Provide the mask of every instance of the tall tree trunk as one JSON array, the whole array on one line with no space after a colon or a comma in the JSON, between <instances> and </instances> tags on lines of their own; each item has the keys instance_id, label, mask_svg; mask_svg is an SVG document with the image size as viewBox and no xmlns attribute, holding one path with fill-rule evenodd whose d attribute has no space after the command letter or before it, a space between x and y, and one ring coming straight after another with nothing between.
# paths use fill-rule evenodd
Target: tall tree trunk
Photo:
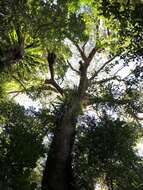
<instances>
[{"instance_id":1,"label":"tall tree trunk","mask_svg":"<svg viewBox=\"0 0 143 190\"><path fill-rule=\"evenodd\" d=\"M63 116L61 118L57 123L54 136L53 139L48 155L42 181L42 190L69 190L73 189L72 186L72 174L71 162L72 156L71 156L73 144L74 143L75 135L76 121L80 110L80 106L83 99L84 99L84 95L87 88L87 75L86 77L87 70L87 66L84 66L82 69L79 86L77 91L75 95L73 97L71 96L65 109L64 112Z\"/></svg>"},{"instance_id":2,"label":"tall tree trunk","mask_svg":"<svg viewBox=\"0 0 143 190\"><path fill-rule=\"evenodd\" d=\"M71 157L72 148L74 141L75 133L75 129L77 116L77 112L80 106L79 104L80 103L75 100L75 101L72 105L68 107L62 118L57 122L57 126L56 127L55 132L51 146L49 151L45 169L44 171L42 183L42 190L70 190L72 185L72 178L71 163L72 155Z\"/></svg>"}]
</instances>

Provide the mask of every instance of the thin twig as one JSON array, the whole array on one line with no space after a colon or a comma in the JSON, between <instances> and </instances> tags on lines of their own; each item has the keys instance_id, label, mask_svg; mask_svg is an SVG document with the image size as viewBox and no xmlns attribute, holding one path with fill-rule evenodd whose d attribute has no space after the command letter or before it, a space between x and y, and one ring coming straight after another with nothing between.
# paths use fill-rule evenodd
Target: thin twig
<instances>
[{"instance_id":1,"label":"thin twig","mask_svg":"<svg viewBox=\"0 0 143 190\"><path fill-rule=\"evenodd\" d=\"M13 99L18 96L21 92L17 92L14 96L13 95L11 99Z\"/></svg>"},{"instance_id":2,"label":"thin twig","mask_svg":"<svg viewBox=\"0 0 143 190\"><path fill-rule=\"evenodd\" d=\"M22 90L14 90L16 91L12 91L6 92L9 94L21 93L25 92Z\"/></svg>"},{"instance_id":3,"label":"thin twig","mask_svg":"<svg viewBox=\"0 0 143 190\"><path fill-rule=\"evenodd\" d=\"M124 65L121 67L113 74L114 76L125 67Z\"/></svg>"}]
</instances>

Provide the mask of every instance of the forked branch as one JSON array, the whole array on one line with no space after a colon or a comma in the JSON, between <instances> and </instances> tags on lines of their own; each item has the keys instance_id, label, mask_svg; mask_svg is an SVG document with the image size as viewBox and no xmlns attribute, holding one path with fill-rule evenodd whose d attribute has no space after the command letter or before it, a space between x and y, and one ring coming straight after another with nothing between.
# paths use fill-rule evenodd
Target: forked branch
<instances>
[{"instance_id":1,"label":"forked branch","mask_svg":"<svg viewBox=\"0 0 143 190\"><path fill-rule=\"evenodd\" d=\"M77 48L84 62L88 65L89 65L92 60L94 56L97 51L97 48L94 47L89 54L87 58L86 54L85 56L84 49L81 49L78 44L75 44L75 45Z\"/></svg>"},{"instance_id":2,"label":"forked branch","mask_svg":"<svg viewBox=\"0 0 143 190\"><path fill-rule=\"evenodd\" d=\"M88 58L86 57L84 51L80 48L78 44L75 43L75 45L77 48L84 62L86 63Z\"/></svg>"}]
</instances>

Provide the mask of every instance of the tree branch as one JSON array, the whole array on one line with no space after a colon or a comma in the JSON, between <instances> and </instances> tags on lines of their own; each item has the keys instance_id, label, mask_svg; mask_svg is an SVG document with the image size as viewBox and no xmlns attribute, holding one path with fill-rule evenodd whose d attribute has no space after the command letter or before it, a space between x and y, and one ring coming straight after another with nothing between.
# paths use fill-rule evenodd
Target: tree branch
<instances>
[{"instance_id":1,"label":"tree branch","mask_svg":"<svg viewBox=\"0 0 143 190\"><path fill-rule=\"evenodd\" d=\"M94 99L96 101L94 102L101 103L109 103L107 102L119 105L123 105L131 103L133 101L130 99L121 99L107 98L103 97L103 98L98 97Z\"/></svg>"},{"instance_id":2,"label":"tree branch","mask_svg":"<svg viewBox=\"0 0 143 190\"><path fill-rule=\"evenodd\" d=\"M62 88L59 86L55 80L54 75L54 66L56 59L56 54L53 52L50 53L49 51L47 59L48 60L49 72L50 70L51 79L47 79L45 80L45 84L49 84L53 86L61 95L63 95L63 91L64 92Z\"/></svg>"},{"instance_id":3,"label":"tree branch","mask_svg":"<svg viewBox=\"0 0 143 190\"><path fill-rule=\"evenodd\" d=\"M45 84L49 84L53 86L62 96L64 92L62 88L58 85L54 79L49 79L51 80L46 79L45 82Z\"/></svg>"},{"instance_id":4,"label":"tree branch","mask_svg":"<svg viewBox=\"0 0 143 190\"><path fill-rule=\"evenodd\" d=\"M13 97L10 99L13 99L19 95L19 94L25 92L21 90L19 91L11 91L6 93L11 94L15 94L11 96Z\"/></svg>"},{"instance_id":5,"label":"tree branch","mask_svg":"<svg viewBox=\"0 0 143 190\"><path fill-rule=\"evenodd\" d=\"M22 90L16 90L7 92L9 94L21 93L25 92Z\"/></svg>"},{"instance_id":6,"label":"tree branch","mask_svg":"<svg viewBox=\"0 0 143 190\"><path fill-rule=\"evenodd\" d=\"M87 57L87 62L89 65L92 60L94 56L97 51L98 50L94 47L89 54L88 59Z\"/></svg>"},{"instance_id":7,"label":"tree branch","mask_svg":"<svg viewBox=\"0 0 143 190\"><path fill-rule=\"evenodd\" d=\"M109 60L107 61L96 71L95 72L91 78L88 80L93 80L98 74L100 71L104 69L106 65L113 61L119 54L118 54L114 56Z\"/></svg>"},{"instance_id":8,"label":"tree branch","mask_svg":"<svg viewBox=\"0 0 143 190\"><path fill-rule=\"evenodd\" d=\"M74 43L78 50L84 62L86 63L88 58L86 57L84 51L82 51L82 50L79 46L78 44Z\"/></svg>"},{"instance_id":9,"label":"tree branch","mask_svg":"<svg viewBox=\"0 0 143 190\"><path fill-rule=\"evenodd\" d=\"M112 77L100 80L101 81L95 81L96 84L100 84L113 80L117 80L119 79L115 76L112 76Z\"/></svg>"},{"instance_id":10,"label":"tree branch","mask_svg":"<svg viewBox=\"0 0 143 190\"><path fill-rule=\"evenodd\" d=\"M96 103L94 104L98 103L96 104L103 103L110 103L114 105L123 105L132 103L133 100L131 99L115 99L112 97L94 97L90 95L87 94L86 97L88 100L88 105L90 105Z\"/></svg>"},{"instance_id":11,"label":"tree branch","mask_svg":"<svg viewBox=\"0 0 143 190\"><path fill-rule=\"evenodd\" d=\"M116 76L118 72L120 72L125 66L124 65L122 66L112 75Z\"/></svg>"},{"instance_id":12,"label":"tree branch","mask_svg":"<svg viewBox=\"0 0 143 190\"><path fill-rule=\"evenodd\" d=\"M69 61L67 59L67 62L69 66L72 70L78 74L80 74L80 72L74 68L73 67Z\"/></svg>"},{"instance_id":13,"label":"tree branch","mask_svg":"<svg viewBox=\"0 0 143 190\"><path fill-rule=\"evenodd\" d=\"M87 44L88 40L85 40L87 41L83 44L82 48L83 52L84 52L86 44Z\"/></svg>"},{"instance_id":14,"label":"tree branch","mask_svg":"<svg viewBox=\"0 0 143 190\"><path fill-rule=\"evenodd\" d=\"M75 45L80 53L81 56L83 60L86 64L90 64L90 63L94 56L97 51L98 50L94 47L89 54L88 57L85 56L84 49L83 50L78 46L80 45L76 44ZM84 46L83 45L83 47L84 47Z\"/></svg>"}]
</instances>

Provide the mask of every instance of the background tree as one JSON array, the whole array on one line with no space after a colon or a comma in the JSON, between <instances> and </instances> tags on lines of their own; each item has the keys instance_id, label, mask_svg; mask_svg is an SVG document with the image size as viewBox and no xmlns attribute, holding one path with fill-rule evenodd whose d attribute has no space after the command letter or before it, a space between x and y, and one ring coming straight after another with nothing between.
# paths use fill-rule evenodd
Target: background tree
<instances>
[{"instance_id":1,"label":"background tree","mask_svg":"<svg viewBox=\"0 0 143 190\"><path fill-rule=\"evenodd\" d=\"M45 126L41 122L40 117L42 116L42 112L37 113L33 110L26 110L22 107L10 102L1 102L0 115L1 130L0 135L0 169L1 167L0 174L0 188L5 190L9 189L12 190L16 189L20 189L27 190L25 189L33 190L38 188L38 183L37 178L34 178L34 174L36 174L37 160L44 156L46 150L43 143L43 138L47 132Z\"/></svg>"},{"instance_id":2,"label":"background tree","mask_svg":"<svg viewBox=\"0 0 143 190\"><path fill-rule=\"evenodd\" d=\"M141 172L142 168L142 161L135 151L135 147L138 140L142 134L142 128L139 128L136 124L132 123L127 123L118 119L110 118L106 116L97 121L98 120L94 117L86 115L82 117L81 121L79 125L75 145L73 167L76 181L77 189L95 189L96 183L98 186L102 182L106 188L110 190L115 189L142 189L142 176Z\"/></svg>"}]
</instances>

